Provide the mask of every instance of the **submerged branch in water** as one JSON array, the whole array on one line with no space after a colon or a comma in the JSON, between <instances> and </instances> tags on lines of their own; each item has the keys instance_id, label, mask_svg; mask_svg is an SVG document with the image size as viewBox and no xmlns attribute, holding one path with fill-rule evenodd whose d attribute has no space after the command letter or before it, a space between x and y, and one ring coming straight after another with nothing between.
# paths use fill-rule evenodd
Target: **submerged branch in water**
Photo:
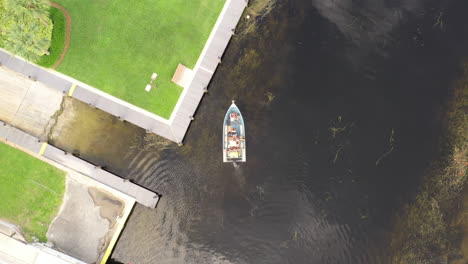
<instances>
[{"instance_id":1,"label":"submerged branch in water","mask_svg":"<svg viewBox=\"0 0 468 264\"><path fill-rule=\"evenodd\" d=\"M435 29L435 27L439 27L442 31L444 28L444 22L442 18L443 17L443 13L442 10L439 14L439 16L438 16L436 21L433 26Z\"/></svg>"},{"instance_id":2,"label":"submerged branch in water","mask_svg":"<svg viewBox=\"0 0 468 264\"><path fill-rule=\"evenodd\" d=\"M331 132L333 140L334 139L335 139L337 135L343 132L346 132L348 128L352 128L354 125L354 123L347 124L341 127L339 126L342 122L343 119L342 116L339 116L338 115L336 124L335 124L329 128L330 133Z\"/></svg>"},{"instance_id":3,"label":"submerged branch in water","mask_svg":"<svg viewBox=\"0 0 468 264\"><path fill-rule=\"evenodd\" d=\"M341 147L336 151L335 156L333 162L333 164L335 164L340 152L342 149L342 147Z\"/></svg>"},{"instance_id":4,"label":"submerged branch in water","mask_svg":"<svg viewBox=\"0 0 468 264\"><path fill-rule=\"evenodd\" d=\"M377 159L375 165L378 166L381 160L391 153L394 149L395 142L394 133L394 129L392 128L390 137L389 141L390 147L390 149Z\"/></svg>"},{"instance_id":5,"label":"submerged branch in water","mask_svg":"<svg viewBox=\"0 0 468 264\"><path fill-rule=\"evenodd\" d=\"M392 147L378 159L375 164L377 166L379 165L380 161L393 151L393 147Z\"/></svg>"}]
</instances>

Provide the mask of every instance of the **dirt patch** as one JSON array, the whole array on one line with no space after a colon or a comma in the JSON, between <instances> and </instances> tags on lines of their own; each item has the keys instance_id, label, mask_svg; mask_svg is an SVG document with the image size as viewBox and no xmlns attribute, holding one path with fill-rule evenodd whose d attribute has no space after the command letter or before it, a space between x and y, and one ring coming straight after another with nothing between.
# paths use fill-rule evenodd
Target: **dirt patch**
<instances>
[{"instance_id":1,"label":"dirt patch","mask_svg":"<svg viewBox=\"0 0 468 264\"><path fill-rule=\"evenodd\" d=\"M113 228L115 224L117 219L122 216L123 211L124 207L124 203L120 200L116 198L111 194L96 188L92 187L87 190L91 196L93 200L95 205L99 207L100 212L100 216L108 220L110 224L110 228Z\"/></svg>"},{"instance_id":2,"label":"dirt patch","mask_svg":"<svg viewBox=\"0 0 468 264\"><path fill-rule=\"evenodd\" d=\"M100 239L99 254L98 260L102 260L106 250L113 236L116 231L117 225L116 226L117 221L122 215L125 207L124 202L118 199L111 194L98 188L90 187L88 191L96 207L98 207L100 216L108 221L109 221L109 232L105 236Z\"/></svg>"},{"instance_id":3,"label":"dirt patch","mask_svg":"<svg viewBox=\"0 0 468 264\"><path fill-rule=\"evenodd\" d=\"M86 181L80 180L85 178L72 175L70 172L67 176L66 190L61 210L50 226L47 235L48 241L58 250L87 263L94 263L99 257L101 249L101 240L109 233L109 226L108 222L100 216L99 210L94 203L93 199L89 194L88 189L91 188Z\"/></svg>"}]
</instances>

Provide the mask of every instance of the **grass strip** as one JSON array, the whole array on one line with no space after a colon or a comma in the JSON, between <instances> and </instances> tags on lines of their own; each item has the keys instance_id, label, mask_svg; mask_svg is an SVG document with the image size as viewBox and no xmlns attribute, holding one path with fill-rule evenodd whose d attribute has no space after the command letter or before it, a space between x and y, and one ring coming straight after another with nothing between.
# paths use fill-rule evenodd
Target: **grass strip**
<instances>
[{"instance_id":1,"label":"grass strip","mask_svg":"<svg viewBox=\"0 0 468 264\"><path fill-rule=\"evenodd\" d=\"M57 213L62 202L65 188L65 172L60 170L53 166L31 156L4 143L0 143L0 218L20 226L27 240L31 242L38 239L41 243L47 241L46 235L49 225Z\"/></svg>"},{"instance_id":2,"label":"grass strip","mask_svg":"<svg viewBox=\"0 0 468 264\"><path fill-rule=\"evenodd\" d=\"M50 16L53 23L53 29L52 34L51 45L49 50L51 55L46 55L42 56L38 62L38 64L44 67L52 67L59 58L63 50L65 42L66 26L66 22L65 15L58 9L54 7L51 7L50 12Z\"/></svg>"}]
</instances>

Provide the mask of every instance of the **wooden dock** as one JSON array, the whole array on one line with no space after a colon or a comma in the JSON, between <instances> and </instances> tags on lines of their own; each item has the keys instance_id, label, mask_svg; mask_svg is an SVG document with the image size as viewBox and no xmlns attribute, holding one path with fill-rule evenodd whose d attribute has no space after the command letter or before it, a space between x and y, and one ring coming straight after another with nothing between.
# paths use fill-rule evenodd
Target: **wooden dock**
<instances>
[{"instance_id":1,"label":"wooden dock","mask_svg":"<svg viewBox=\"0 0 468 264\"><path fill-rule=\"evenodd\" d=\"M193 119L196 110L204 94L207 90L212 77L218 65L231 38L247 4L247 0L227 0L219 17L201 54L193 70L194 74L193 79L188 88L184 89L172 114L170 120L170 125L171 131L176 142L182 142L190 124Z\"/></svg>"},{"instance_id":2,"label":"wooden dock","mask_svg":"<svg viewBox=\"0 0 468 264\"><path fill-rule=\"evenodd\" d=\"M127 180L121 178L98 167L53 146L39 141L36 137L30 135L10 125L0 121L0 139L7 141L25 150L39 155L46 159L57 163L72 170L80 173L133 198L139 203L151 208L155 208L159 200L159 197L156 193L139 186Z\"/></svg>"},{"instance_id":3,"label":"wooden dock","mask_svg":"<svg viewBox=\"0 0 468 264\"><path fill-rule=\"evenodd\" d=\"M183 91L169 120L163 118L103 92L77 80L52 70L43 68L11 54L0 48L0 64L23 74L34 80L41 82L49 87L60 91L65 95L71 96L92 106L102 110L145 129L151 132L177 143L182 143L191 121L193 121L195 112L205 92L228 44L247 4L247 0L227 0L215 25L193 70L193 78L189 85Z\"/></svg>"}]
</instances>

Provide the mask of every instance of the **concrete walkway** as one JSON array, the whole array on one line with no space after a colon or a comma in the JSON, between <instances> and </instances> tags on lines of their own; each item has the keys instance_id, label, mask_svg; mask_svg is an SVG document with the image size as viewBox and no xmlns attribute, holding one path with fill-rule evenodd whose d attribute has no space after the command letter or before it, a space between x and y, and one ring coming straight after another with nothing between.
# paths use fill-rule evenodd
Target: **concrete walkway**
<instances>
[{"instance_id":1,"label":"concrete walkway","mask_svg":"<svg viewBox=\"0 0 468 264\"><path fill-rule=\"evenodd\" d=\"M15 239L19 241L27 243L26 242L26 240L23 235L21 229L21 227L10 223L0 219L0 233Z\"/></svg>"},{"instance_id":2,"label":"concrete walkway","mask_svg":"<svg viewBox=\"0 0 468 264\"><path fill-rule=\"evenodd\" d=\"M63 254L50 248L45 247L41 245L34 245L26 244L0 233L0 264L85 264L85 263L73 258Z\"/></svg>"},{"instance_id":3,"label":"concrete walkway","mask_svg":"<svg viewBox=\"0 0 468 264\"><path fill-rule=\"evenodd\" d=\"M43 68L12 55L0 48L0 63L9 68L44 84L51 88L71 96L88 104L118 117L172 141L178 143L182 142L200 102L228 44L236 26L247 4L247 0L227 0L203 50L193 70L194 74L189 86L184 89L169 120L163 118L128 103L72 78L52 70Z\"/></svg>"}]
</instances>

